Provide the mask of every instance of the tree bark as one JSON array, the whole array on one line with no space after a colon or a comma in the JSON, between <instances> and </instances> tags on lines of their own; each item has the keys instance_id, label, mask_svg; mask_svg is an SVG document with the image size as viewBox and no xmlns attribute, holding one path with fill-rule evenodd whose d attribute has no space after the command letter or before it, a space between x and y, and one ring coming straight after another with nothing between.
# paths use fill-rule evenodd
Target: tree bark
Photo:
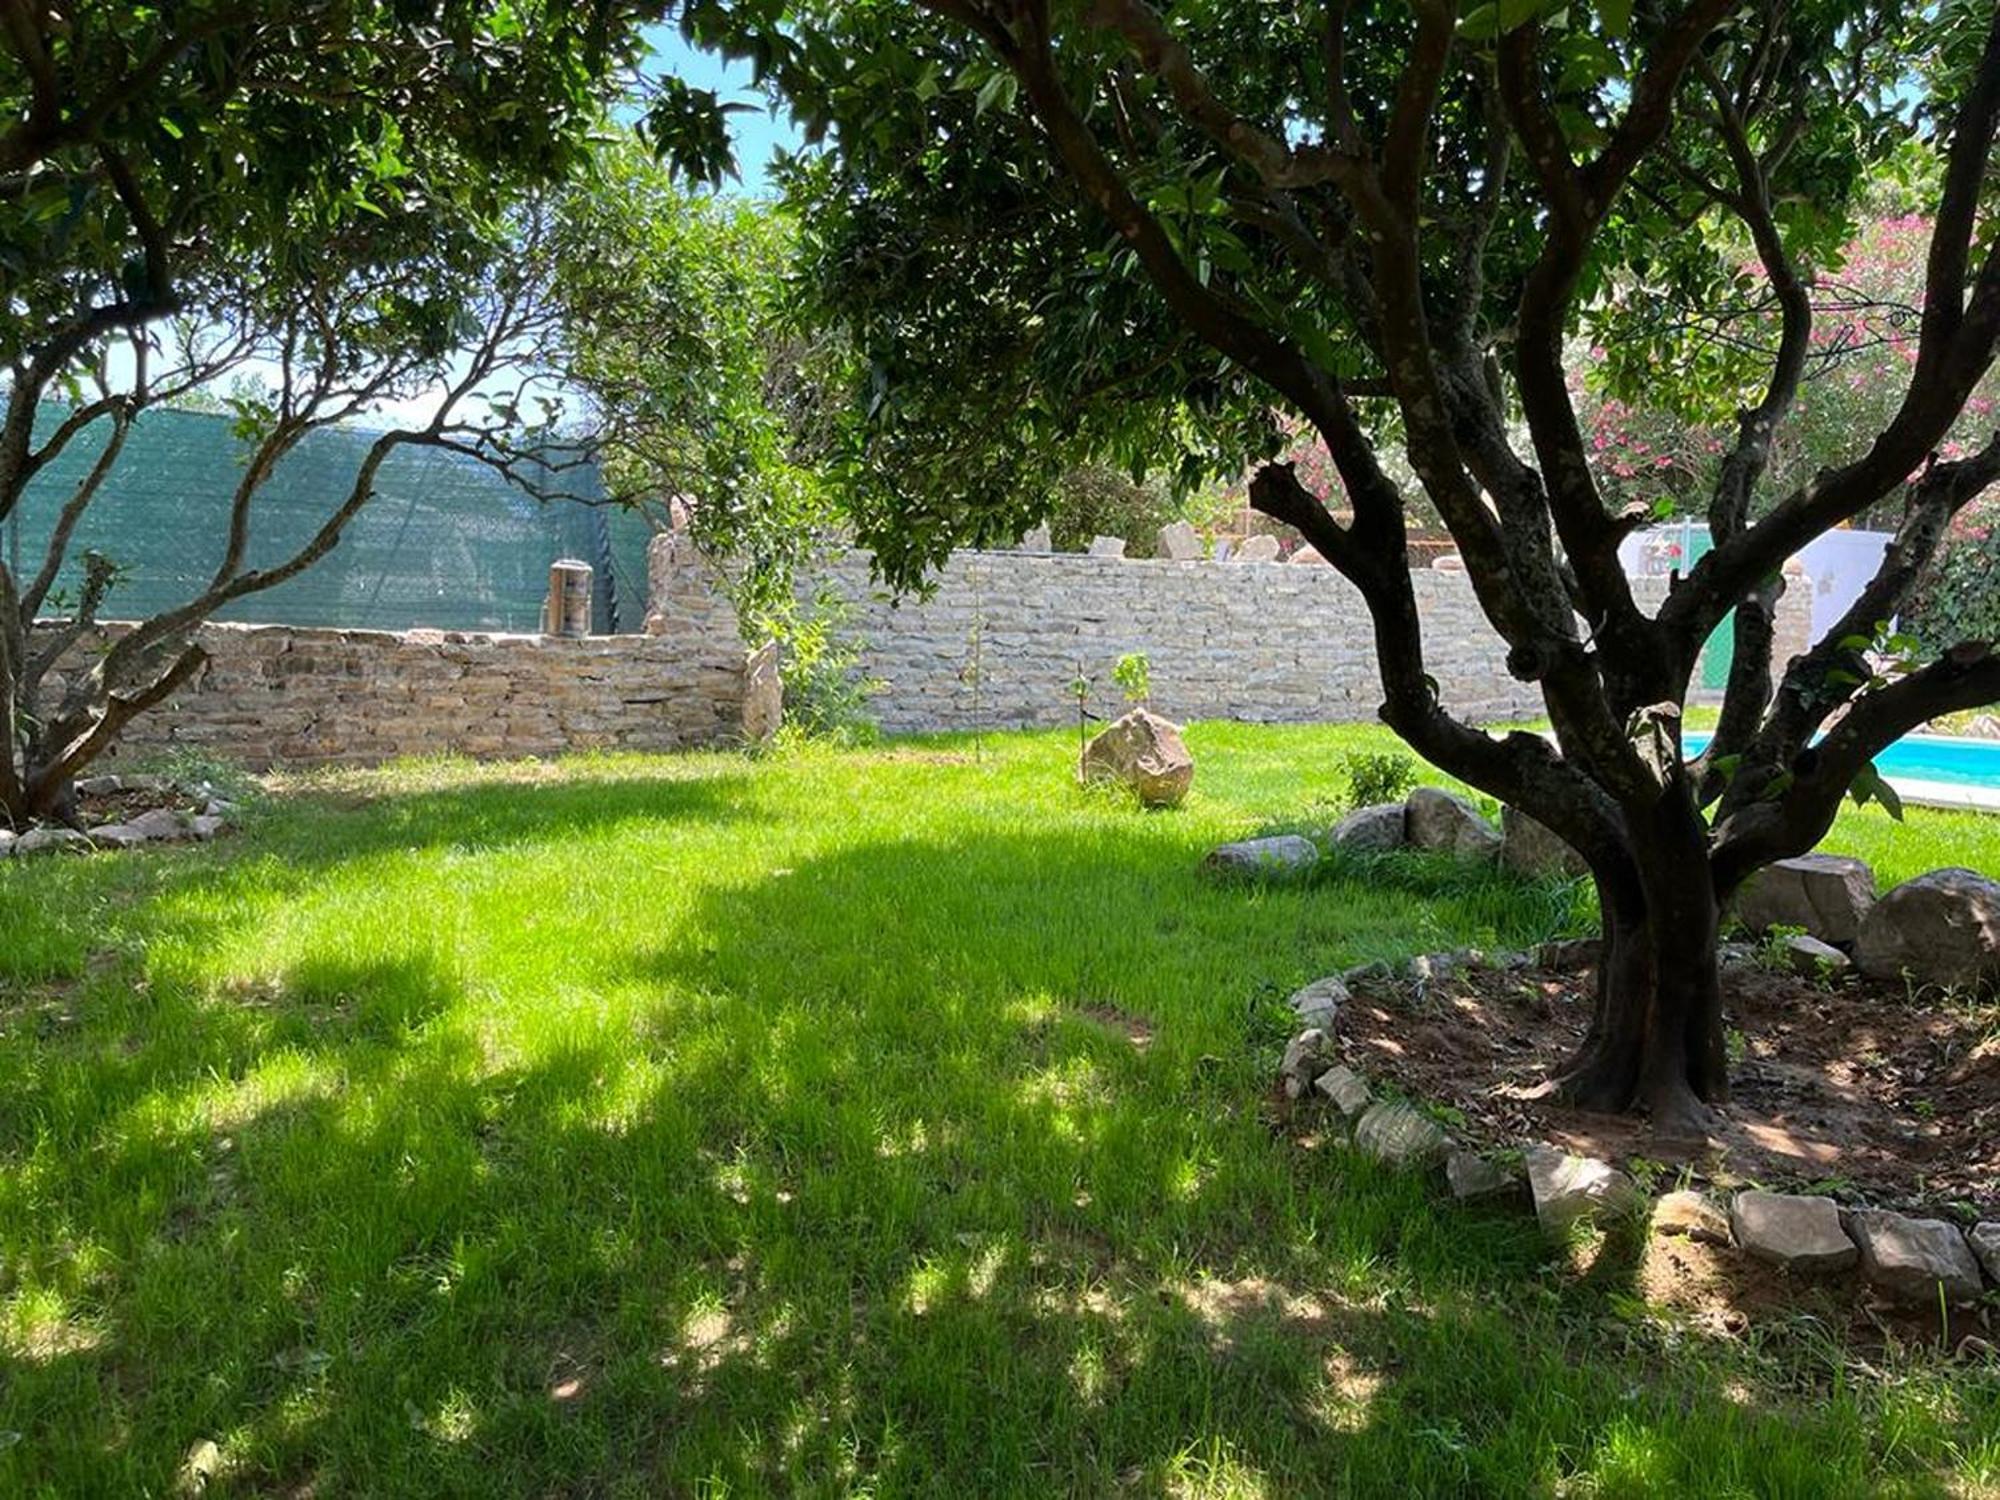
<instances>
[{"instance_id":1,"label":"tree bark","mask_svg":"<svg viewBox=\"0 0 2000 1500\"><path fill-rule=\"evenodd\" d=\"M1643 1106L1663 1134L1702 1134L1710 1124L1710 1106L1727 1102L1728 1084L1718 953L1721 912L1709 868L1705 829L1687 794L1671 793L1636 823L1629 867L1597 872L1603 933L1592 1024L1583 1044L1558 1077L1558 1096L1579 1107L1617 1113Z\"/></svg>"}]
</instances>

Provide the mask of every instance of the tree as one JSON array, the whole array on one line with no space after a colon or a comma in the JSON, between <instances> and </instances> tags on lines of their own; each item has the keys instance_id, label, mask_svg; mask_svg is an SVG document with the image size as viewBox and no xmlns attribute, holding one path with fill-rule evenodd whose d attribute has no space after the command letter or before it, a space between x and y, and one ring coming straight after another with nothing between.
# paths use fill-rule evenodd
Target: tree
<instances>
[{"instance_id":1,"label":"tree","mask_svg":"<svg viewBox=\"0 0 2000 1500\"><path fill-rule=\"evenodd\" d=\"M659 524L686 523L701 544L733 561L731 579L747 622L760 620L789 600L796 569L840 519L820 472L832 452L838 412L851 377L844 341L794 318L788 288L799 234L791 216L771 203L693 192L630 136L609 140L554 200L553 288L561 348L554 360L579 408L571 414L570 430L601 464L611 502L640 506Z\"/></svg>"},{"instance_id":2,"label":"tree","mask_svg":"<svg viewBox=\"0 0 2000 1500\"><path fill-rule=\"evenodd\" d=\"M466 420L465 399L536 346L545 319L527 274L541 263L533 220L516 216L525 192L575 171L602 113L602 82L634 57L636 12L608 2L576 7L533 0L246 4L217 0L153 7L84 0L75 5L11 4L0 10L0 262L9 276L0 329L8 380L0 423L0 522L26 503L33 480L72 445L96 456L75 490L61 499L32 578L0 568L0 810L13 822L64 811L74 776L128 721L187 682L204 660L192 633L216 608L292 577L334 545L391 449L413 441L459 446L505 462L498 425ZM194 597L119 637L84 670L58 682L58 659L92 631L119 576L112 558L68 556L77 525L117 463L126 432L149 405L195 396L232 372L253 378L236 400L245 465L227 514L216 519L217 563L211 582ZM438 394L429 417L382 434L369 448L349 494L305 547L287 558L254 558L255 503L278 461L311 431L428 390ZM36 617L60 604L68 613L38 632Z\"/></svg>"},{"instance_id":3,"label":"tree","mask_svg":"<svg viewBox=\"0 0 2000 1500\"><path fill-rule=\"evenodd\" d=\"M2000 108L2000 18L1988 7L1815 0L1667 0L1666 4L1335 0L1323 5L1252 6L1213 0L868 0L845 4L721 0L690 9L693 34L754 58L834 146L840 191L891 261L856 301L868 349L911 356L962 453L945 470L904 426L885 427L870 526L887 572L900 578L1012 518L1004 489L973 484L993 457L1105 420L1125 431L1194 413L1206 441L1266 457L1251 483L1256 507L1296 528L1358 588L1372 613L1387 723L1428 760L1552 827L1589 862L1605 940L1593 1024L1559 1086L1586 1107L1647 1107L1663 1129L1698 1128L1728 1090L1717 945L1724 903L1764 863L1811 849L1887 743L1935 714L2000 698L2000 657L1985 640L1886 667L1867 650L1957 511L2000 473L2000 436L1953 460L1936 451L1994 358L2000 310L1990 171ZM1646 296L1698 315L1748 276L1767 287L1777 336L1762 356L1705 372L1738 410L1704 504L1717 544L1650 615L1635 596L1616 551L1650 506L1610 506L1595 476L1563 360L1586 315ZM1936 155L1917 352L1890 418L1830 467L1758 500L1813 343L1817 270L1851 234L1860 190L1916 126ZM1383 441L1401 441L1416 485L1448 527L1515 677L1540 686L1555 733L1490 733L1455 718L1432 681L1405 555L1407 496L1381 459ZM1896 496L1898 540L1847 619L1773 678L1773 615L1784 563L1805 541ZM1688 756L1680 716L1702 645L1733 611L1734 669L1712 750ZM1342 521L1273 454L1294 422L1316 430L1336 465L1350 518ZM980 364L952 370L945 330Z\"/></svg>"}]
</instances>

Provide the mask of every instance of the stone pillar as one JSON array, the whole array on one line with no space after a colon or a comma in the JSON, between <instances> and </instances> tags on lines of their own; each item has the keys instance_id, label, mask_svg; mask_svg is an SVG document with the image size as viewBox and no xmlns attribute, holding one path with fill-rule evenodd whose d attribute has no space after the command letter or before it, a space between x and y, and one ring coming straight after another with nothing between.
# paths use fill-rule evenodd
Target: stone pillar
<instances>
[{"instance_id":1,"label":"stone pillar","mask_svg":"<svg viewBox=\"0 0 2000 1500\"><path fill-rule=\"evenodd\" d=\"M572 559L562 559L551 565L549 589L543 612L543 632L548 635L574 637L588 636L591 632L594 571L588 563Z\"/></svg>"}]
</instances>

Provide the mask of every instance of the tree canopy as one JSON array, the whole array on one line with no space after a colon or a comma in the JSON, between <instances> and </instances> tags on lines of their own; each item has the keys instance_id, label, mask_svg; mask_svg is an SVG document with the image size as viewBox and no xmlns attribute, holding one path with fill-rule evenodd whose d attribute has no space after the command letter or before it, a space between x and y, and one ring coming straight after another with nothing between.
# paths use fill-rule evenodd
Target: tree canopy
<instances>
[{"instance_id":1,"label":"tree canopy","mask_svg":"<svg viewBox=\"0 0 2000 1500\"><path fill-rule=\"evenodd\" d=\"M0 811L15 820L61 808L74 774L127 722L188 679L204 659L191 633L215 608L293 576L335 544L391 447L412 441L463 447L492 457L496 426L467 420L466 401L503 366L536 353L548 329L538 231L526 198L573 174L589 154L612 78L638 55L638 9L486 0L142 6L85 2L72 6L12 5L0 15L0 258L9 291L0 318L7 387L0 429L0 522L23 503L34 480L73 444L98 444L85 476L58 504L47 551L22 578L0 565ZM120 636L87 669L58 682L57 665L116 594L117 559L68 553L77 524L117 460L129 425L146 406L218 386L231 377L244 465L227 513L214 517L214 577L186 601ZM279 460L312 429L425 396L431 415L381 433L345 496L302 549L279 559L252 555L258 494Z\"/></svg>"}]
</instances>

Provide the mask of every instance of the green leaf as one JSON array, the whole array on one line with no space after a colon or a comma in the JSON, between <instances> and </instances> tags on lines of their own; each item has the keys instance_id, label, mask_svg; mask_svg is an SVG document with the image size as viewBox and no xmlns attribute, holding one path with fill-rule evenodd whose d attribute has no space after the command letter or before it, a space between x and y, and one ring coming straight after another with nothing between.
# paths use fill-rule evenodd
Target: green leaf
<instances>
[{"instance_id":1,"label":"green leaf","mask_svg":"<svg viewBox=\"0 0 2000 1500\"><path fill-rule=\"evenodd\" d=\"M1882 775L1872 761L1857 773L1850 787L1850 795L1857 806L1862 806L1871 800L1878 802L1893 819L1900 822L1904 820L1904 808L1900 796Z\"/></svg>"}]
</instances>

